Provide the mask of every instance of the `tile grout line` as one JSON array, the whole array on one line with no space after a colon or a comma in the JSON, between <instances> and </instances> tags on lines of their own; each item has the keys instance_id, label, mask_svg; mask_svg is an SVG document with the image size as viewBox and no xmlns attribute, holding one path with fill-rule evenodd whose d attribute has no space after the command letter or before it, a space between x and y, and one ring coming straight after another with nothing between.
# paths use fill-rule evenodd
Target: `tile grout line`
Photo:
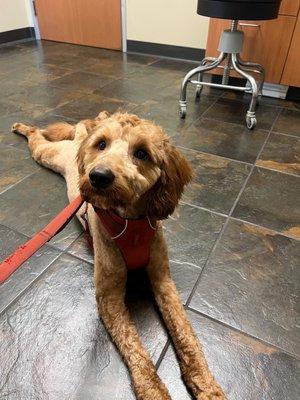
<instances>
[{"instance_id":1,"label":"tile grout line","mask_svg":"<svg viewBox=\"0 0 300 400\"><path fill-rule=\"evenodd\" d=\"M258 164L259 165L255 164L255 165L256 168L260 168L266 170L275 172L285 175L293 176L297 178L299 178L300 176L291 172L289 172L285 171L272 168L263 166ZM258 159L257 161L259 161ZM270 133L271 135L271 132Z\"/></svg>"},{"instance_id":2,"label":"tile grout line","mask_svg":"<svg viewBox=\"0 0 300 400\"><path fill-rule=\"evenodd\" d=\"M228 216L228 214L222 213L205 207L196 205L185 201L180 201L180 203L178 204L186 205L211 213L215 215L216 215L227 218Z\"/></svg>"},{"instance_id":3,"label":"tile grout line","mask_svg":"<svg viewBox=\"0 0 300 400\"><path fill-rule=\"evenodd\" d=\"M1 311L0 309L0 316L6 312L13 304L23 296L34 283L42 277L56 261L60 258L62 254L60 253L57 254L57 255L42 271L19 292L18 293Z\"/></svg>"},{"instance_id":4,"label":"tile grout line","mask_svg":"<svg viewBox=\"0 0 300 400\"><path fill-rule=\"evenodd\" d=\"M205 151L193 149L194 148L189 148L184 146L178 145L175 146L178 147L178 148L195 152L203 154L211 155L211 156L220 158L228 160L232 162L234 162L247 165L253 165L253 163L245 161L234 159L224 156L212 153L209 153Z\"/></svg>"},{"instance_id":5,"label":"tile grout line","mask_svg":"<svg viewBox=\"0 0 300 400\"><path fill-rule=\"evenodd\" d=\"M242 219L237 217L230 216L230 219L233 220L244 223L254 226L268 229L278 235L295 240L299 240L297 237L288 235L283 232L279 231L275 229L266 227L262 225L245 220ZM184 201L180 201L180 204L189 206L218 216L226 218L230 215L224 214L211 209L210 209L190 203Z\"/></svg>"},{"instance_id":6,"label":"tile grout line","mask_svg":"<svg viewBox=\"0 0 300 400\"><path fill-rule=\"evenodd\" d=\"M277 235L290 239L294 240L299 241L300 239L295 236L288 235L284 233L271 228L269 228L265 226L256 224L243 219L231 216L230 215L230 220L236 221L239 222L260 228L263 228L270 231L275 233Z\"/></svg>"},{"instance_id":7,"label":"tile grout line","mask_svg":"<svg viewBox=\"0 0 300 400\"><path fill-rule=\"evenodd\" d=\"M27 175L21 179L17 182L16 182L10 186L4 189L4 190L0 192L0 196L17 185L25 180L38 172L40 171L37 171L39 170L35 171Z\"/></svg>"},{"instance_id":8,"label":"tile grout line","mask_svg":"<svg viewBox=\"0 0 300 400\"><path fill-rule=\"evenodd\" d=\"M255 164L264 148L269 138L274 125L277 121L281 112L279 112L274 121L271 127L259 152L258 153L254 163L251 167L249 173L244 182L231 208L226 220L223 225L221 230L214 244L211 249L200 273L193 287L186 303L186 307L189 307L191 300L194 295L203 273L208 263L211 256L215 250L216 247L220 241L227 226L230 220L232 214L243 193L246 186L250 178L255 167Z\"/></svg>"},{"instance_id":9,"label":"tile grout line","mask_svg":"<svg viewBox=\"0 0 300 400\"><path fill-rule=\"evenodd\" d=\"M210 320L213 322L223 326L228 329L237 332L261 343L265 345L270 346L292 357L300 360L300 356L296 354L290 353L289 351L282 348L276 345L264 340L249 333L233 326L223 321L217 319L209 315L197 310L190 306L187 306L185 309L205 318Z\"/></svg>"},{"instance_id":10,"label":"tile grout line","mask_svg":"<svg viewBox=\"0 0 300 400\"><path fill-rule=\"evenodd\" d=\"M270 133L277 135L279 135L285 137L285 136L291 138L297 139L300 140L300 137L298 136L293 135L285 133L272 130L272 132ZM299 113L300 115L300 110ZM283 108L282 110L284 110Z\"/></svg>"},{"instance_id":11,"label":"tile grout line","mask_svg":"<svg viewBox=\"0 0 300 400\"><path fill-rule=\"evenodd\" d=\"M157 361L155 364L155 369L158 370L168 350L171 344L171 339L169 337L169 333L167 332L168 339L167 339L166 343L163 348Z\"/></svg>"},{"instance_id":12,"label":"tile grout line","mask_svg":"<svg viewBox=\"0 0 300 400\"><path fill-rule=\"evenodd\" d=\"M41 272L21 290L1 311L0 309L0 315L1 315L11 306L24 294L25 294L30 287L47 272L52 265L61 257L64 255L69 256L78 260L78 261L86 263L91 266L94 266L94 263L92 263L82 258L67 251L69 247L64 250L62 250L52 245L53 244L46 243L46 246L51 249L57 252L57 254L55 257ZM22 235L25 236L24 234L10 228L8 229L10 229L14 232ZM6 227L6 226L2 224L2 226ZM19 267L22 268L22 266Z\"/></svg>"},{"instance_id":13,"label":"tile grout line","mask_svg":"<svg viewBox=\"0 0 300 400\"><path fill-rule=\"evenodd\" d=\"M222 227L219 233L217 238L214 243L210 251L209 252L207 257L200 272L194 285L189 295L185 306L188 307L197 288L198 284L199 283L204 270L205 269L207 264L217 245L222 237L228 223L229 219L229 217L228 216Z\"/></svg>"}]
</instances>

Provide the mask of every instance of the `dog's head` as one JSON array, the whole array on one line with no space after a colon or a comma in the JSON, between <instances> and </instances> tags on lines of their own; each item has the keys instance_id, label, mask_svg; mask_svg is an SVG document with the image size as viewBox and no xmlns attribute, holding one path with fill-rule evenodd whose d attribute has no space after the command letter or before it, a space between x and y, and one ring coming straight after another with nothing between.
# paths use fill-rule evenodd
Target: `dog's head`
<instances>
[{"instance_id":1,"label":"dog's head","mask_svg":"<svg viewBox=\"0 0 300 400\"><path fill-rule=\"evenodd\" d=\"M159 219L167 218L173 212L179 201L185 185L191 180L191 169L186 160L170 142L168 138L161 128L150 121L142 120L134 115L123 113L117 113L110 116L106 113L100 113L96 126L89 130L79 149L77 158L79 173L79 185L81 194L84 199L97 207L108 209L122 210L125 215L129 214L136 216L147 215L152 218Z\"/></svg>"}]
</instances>

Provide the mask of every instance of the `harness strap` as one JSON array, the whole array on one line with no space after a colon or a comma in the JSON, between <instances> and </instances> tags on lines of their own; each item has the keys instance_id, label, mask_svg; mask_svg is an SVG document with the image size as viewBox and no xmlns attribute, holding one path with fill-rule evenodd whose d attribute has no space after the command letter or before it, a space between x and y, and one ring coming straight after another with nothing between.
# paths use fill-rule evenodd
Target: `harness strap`
<instances>
[{"instance_id":1,"label":"harness strap","mask_svg":"<svg viewBox=\"0 0 300 400\"><path fill-rule=\"evenodd\" d=\"M81 196L79 196L74 200L65 208L47 225L44 228L28 241L19 247L0 264L0 283L2 283L14 272L28 259L39 249L53 237L61 231L70 221L82 205L84 201L82 200Z\"/></svg>"}]
</instances>

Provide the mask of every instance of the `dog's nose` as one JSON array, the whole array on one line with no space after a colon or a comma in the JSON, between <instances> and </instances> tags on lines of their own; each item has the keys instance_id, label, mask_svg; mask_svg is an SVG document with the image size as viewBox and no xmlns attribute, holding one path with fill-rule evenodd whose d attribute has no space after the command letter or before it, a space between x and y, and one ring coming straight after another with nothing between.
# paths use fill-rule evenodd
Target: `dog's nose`
<instances>
[{"instance_id":1,"label":"dog's nose","mask_svg":"<svg viewBox=\"0 0 300 400\"><path fill-rule=\"evenodd\" d=\"M107 168L95 168L90 172L89 177L91 183L95 188L104 189L110 186L113 182L115 178L115 176L111 170Z\"/></svg>"}]
</instances>

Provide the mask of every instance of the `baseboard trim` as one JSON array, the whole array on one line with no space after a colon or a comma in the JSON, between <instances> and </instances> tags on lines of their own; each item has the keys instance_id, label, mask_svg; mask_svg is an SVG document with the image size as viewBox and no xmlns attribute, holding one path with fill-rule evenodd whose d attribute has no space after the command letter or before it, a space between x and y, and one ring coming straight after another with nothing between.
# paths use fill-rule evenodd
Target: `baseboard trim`
<instances>
[{"instance_id":1,"label":"baseboard trim","mask_svg":"<svg viewBox=\"0 0 300 400\"><path fill-rule=\"evenodd\" d=\"M31 38L35 38L35 32L33 27L25 27L27 28L23 28L2 32L0 32L0 44L25 39Z\"/></svg>"},{"instance_id":2,"label":"baseboard trim","mask_svg":"<svg viewBox=\"0 0 300 400\"><path fill-rule=\"evenodd\" d=\"M300 102L300 87L296 87L290 86L287 92L286 100L297 101L295 102Z\"/></svg>"},{"instance_id":3,"label":"baseboard trim","mask_svg":"<svg viewBox=\"0 0 300 400\"><path fill-rule=\"evenodd\" d=\"M205 50L179 46L170 45L139 41L127 40L127 52L131 52L147 54L158 56L161 56L174 58L195 61L200 61L204 58L205 54Z\"/></svg>"}]
</instances>

